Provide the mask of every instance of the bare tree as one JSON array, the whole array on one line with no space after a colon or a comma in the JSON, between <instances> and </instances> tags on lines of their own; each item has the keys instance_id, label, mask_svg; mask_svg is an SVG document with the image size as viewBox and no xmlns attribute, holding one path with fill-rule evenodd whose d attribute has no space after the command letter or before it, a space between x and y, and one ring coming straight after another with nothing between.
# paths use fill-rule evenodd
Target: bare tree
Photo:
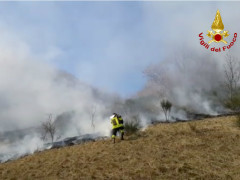
<instances>
[{"instance_id":1,"label":"bare tree","mask_svg":"<svg viewBox=\"0 0 240 180\"><path fill-rule=\"evenodd\" d=\"M89 108L89 113L91 121L91 126L93 129L94 131L95 129L95 121L96 107L97 106L93 105Z\"/></svg>"},{"instance_id":2,"label":"bare tree","mask_svg":"<svg viewBox=\"0 0 240 180\"><path fill-rule=\"evenodd\" d=\"M47 121L42 123L42 127L44 132L43 131L43 135L42 139L44 140L46 139L48 134L50 135L51 141L53 143L55 137L56 129L54 121L52 119L52 114L49 114L48 117Z\"/></svg>"},{"instance_id":3,"label":"bare tree","mask_svg":"<svg viewBox=\"0 0 240 180\"><path fill-rule=\"evenodd\" d=\"M165 116L167 122L169 120L170 116L171 109L172 105L172 103L167 100L162 100L160 103Z\"/></svg>"},{"instance_id":4,"label":"bare tree","mask_svg":"<svg viewBox=\"0 0 240 180\"><path fill-rule=\"evenodd\" d=\"M148 83L150 83L150 87L155 90L151 91L157 96L158 99L157 104L158 107L159 100L161 104L161 99L167 98L171 94L171 90L173 86L171 83L171 80L169 75L168 74L168 69L164 67L160 66L149 66L144 72L144 73L148 80Z\"/></svg>"},{"instance_id":5,"label":"bare tree","mask_svg":"<svg viewBox=\"0 0 240 180\"><path fill-rule=\"evenodd\" d=\"M228 54L226 57L226 61L224 69L225 73L225 79L224 83L226 88L228 92L229 98L232 103L233 99L234 94L236 91L237 90L240 77L239 64L239 62L237 62L237 59Z\"/></svg>"},{"instance_id":6,"label":"bare tree","mask_svg":"<svg viewBox=\"0 0 240 180\"><path fill-rule=\"evenodd\" d=\"M157 93L159 94L159 92L162 96L166 96L168 91L169 91L170 87L169 81L169 77L167 75L167 69L165 69L160 66L161 67L155 66L150 66L143 72L151 84L151 86L157 89Z\"/></svg>"}]
</instances>

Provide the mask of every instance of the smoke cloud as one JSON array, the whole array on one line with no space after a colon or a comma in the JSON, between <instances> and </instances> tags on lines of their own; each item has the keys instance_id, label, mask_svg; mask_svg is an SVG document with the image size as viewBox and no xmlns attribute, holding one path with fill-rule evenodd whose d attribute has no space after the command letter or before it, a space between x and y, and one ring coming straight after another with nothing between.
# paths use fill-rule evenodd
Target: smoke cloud
<instances>
[{"instance_id":1,"label":"smoke cloud","mask_svg":"<svg viewBox=\"0 0 240 180\"><path fill-rule=\"evenodd\" d=\"M58 128L58 134L61 138L97 132L103 135L109 135L110 127L108 116L113 112L121 113L127 117L138 115L141 120L142 126L146 126L153 119L165 119L160 110L158 92L162 95L160 99L165 97L175 104L171 114L184 120L185 116L184 106L193 112L216 114L222 110L210 94L218 88L224 77L224 57L227 53L215 54L207 50L199 44L198 34L202 32L206 33L210 28L216 12L213 8L219 7L225 27L230 32L229 43L234 33L240 28L238 22L240 3L212 2L193 3L189 2L143 2L136 5L140 8L141 18L137 12L127 25L130 26L136 19L137 28L132 28L132 34L128 34L124 31L115 37L109 36L108 43L103 46L104 51L99 52L98 47L102 47L101 43L96 43L99 46L91 46L97 41L93 38L101 37L101 34L94 34L89 42L88 36L75 38L80 41L82 37L88 46L84 47L84 51L95 48L91 56L81 56L85 61L76 65L79 71L78 75L80 79L85 78L87 82L92 82L98 84L104 84L104 88L108 87L109 83L113 85L113 89L122 88L118 81L123 83L128 81L129 86L136 86L131 80L143 82L139 78L142 71L145 67L145 73L156 78L147 79L146 87L141 91L130 101L124 101L116 95L101 91L65 72L57 69L56 64L47 63L52 59L56 62L58 56L64 54L53 42L47 54L39 54L32 52L33 48L26 42L18 37L16 33L10 31L6 24L0 23L0 32L1 36L0 47L0 130L0 151L4 153L15 154L31 153L43 146L39 133L31 132L32 136L21 132L12 138L9 132L21 129L40 127L42 122L46 121L49 115L52 114ZM124 25L116 23L113 29L101 29L101 33L112 34ZM84 20L79 28L76 24L77 30L95 24ZM237 57L239 53L237 44L228 52ZM98 80L99 68L103 71L104 82ZM93 14L89 21L98 22ZM109 25L108 21L100 23L105 27ZM86 57L92 57L95 61L86 61ZM94 113L94 128L92 125L92 117ZM8 140L2 140L7 134ZM109 77L114 74L115 79ZM51 21L56 21L52 16ZM12 151L19 148L18 152ZM92 27L91 32L96 30ZM106 40L100 38L101 42ZM92 55L96 53L99 57ZM117 68L106 68L109 66ZM123 15L119 13L117 17ZM69 39L65 37L63 41ZM68 40L68 44L73 43Z\"/></svg>"},{"instance_id":2,"label":"smoke cloud","mask_svg":"<svg viewBox=\"0 0 240 180\"><path fill-rule=\"evenodd\" d=\"M229 30L230 36L226 39L230 44L234 34L240 27L238 23L239 11L236 10L240 5L239 1L231 3L225 2L168 2L157 3L146 3L143 8L146 29L153 38L161 40L161 43L164 44L163 49L165 50L164 57L160 59L158 63L153 63L146 68L144 72L147 77L147 82L144 89L138 93L141 96L157 96L155 103L159 105L159 99L167 98L179 109L187 109L190 111L198 113L217 114L225 110L218 101L224 88L223 84L224 78L224 67L226 55L229 54L237 58L239 57L238 44L239 38L231 49L220 53L212 52L201 46L198 35L203 32L205 42L211 40L206 36L207 30L211 30L211 26L215 17L218 8L221 14L222 19L225 26L225 30ZM209 48L214 47L224 46L223 42L220 44L212 43Z\"/></svg>"},{"instance_id":3,"label":"smoke cloud","mask_svg":"<svg viewBox=\"0 0 240 180\"><path fill-rule=\"evenodd\" d=\"M41 149L43 145L40 130L35 133L31 131L27 132L27 128L40 127L42 122L45 122L48 118L49 114L53 114L53 120L56 120L57 133L61 138L83 134L96 132L102 135L109 135L110 125L108 118L110 111L106 106L111 102L112 95L108 95L80 81L69 74L59 70L43 61L31 53L27 44L17 38L12 36L9 32L0 29L0 34L6 38L0 41L0 124L0 136L1 134L0 142L1 160L4 161L11 157L28 153L32 153L36 150ZM92 127L91 116L94 107L94 122L95 128ZM70 116L64 116L60 124L61 116L65 113L73 114ZM18 133L15 133L16 129L18 129Z\"/></svg>"}]
</instances>

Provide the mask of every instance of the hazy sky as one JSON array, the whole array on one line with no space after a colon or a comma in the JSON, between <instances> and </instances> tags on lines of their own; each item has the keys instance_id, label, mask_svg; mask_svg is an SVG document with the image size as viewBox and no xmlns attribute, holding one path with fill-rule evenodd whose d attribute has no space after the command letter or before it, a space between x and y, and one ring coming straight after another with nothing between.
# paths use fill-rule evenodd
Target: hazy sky
<instances>
[{"instance_id":1,"label":"hazy sky","mask_svg":"<svg viewBox=\"0 0 240 180\"><path fill-rule=\"evenodd\" d=\"M211 40L206 36L207 30L211 30L211 26L217 10L220 10L223 22L230 35L226 40L230 43L234 33L240 31L240 2L135 2L0 2L0 133L11 130L38 126L48 118L47 114L52 113L54 118L60 114L72 111L76 112L72 125L67 131L65 137L75 136L78 128L84 133L90 133L94 131L107 135L111 127L107 115L110 110L107 95L96 98L91 89L84 85L77 88L64 81L57 81L59 77L59 72L56 68L64 70L74 75L82 81L109 92L118 93L125 97L133 95L144 87L146 80L142 72L149 66L166 70L174 85L171 89L174 93L171 97L182 106L194 104L200 112L208 112L210 102L207 97L202 98L200 94L193 91L199 85L201 90L217 79L216 75L221 74L222 70L223 58L226 53L212 53L200 45L198 34L203 32L205 42ZM183 65L187 64L187 81L183 82L182 74L171 69L173 60L178 58ZM89 112L94 105L96 109L96 130L91 127ZM239 38L229 52L239 58ZM24 149L27 153L27 148L38 147L36 139L28 140L28 147ZM211 47L217 45L213 43Z\"/></svg>"},{"instance_id":2,"label":"hazy sky","mask_svg":"<svg viewBox=\"0 0 240 180\"><path fill-rule=\"evenodd\" d=\"M198 33L209 31L218 8L220 10L225 28L230 31L229 43L234 31L235 32L239 31L239 27L238 23L240 18L239 14L240 3L212 2L0 2L0 32L7 32L9 37L3 33L0 36L6 44L13 44L17 39L25 44L30 52L40 61L43 61L66 71L74 75L83 81L105 90L112 92L116 92L124 96L132 95L144 86L145 80L142 72L149 64L153 64L159 61L169 54L173 54L177 51L192 51L192 49L205 53L205 49L199 45Z\"/></svg>"}]
</instances>

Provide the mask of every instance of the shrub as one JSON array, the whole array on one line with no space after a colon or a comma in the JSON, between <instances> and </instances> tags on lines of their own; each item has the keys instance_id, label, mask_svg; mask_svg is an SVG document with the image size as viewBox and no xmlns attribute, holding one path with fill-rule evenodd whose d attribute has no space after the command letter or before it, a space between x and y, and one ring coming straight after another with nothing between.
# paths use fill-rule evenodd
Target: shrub
<instances>
[{"instance_id":1,"label":"shrub","mask_svg":"<svg viewBox=\"0 0 240 180\"><path fill-rule=\"evenodd\" d=\"M126 121L124 126L126 134L126 135L130 135L135 133L139 130L141 126L140 125L140 121L138 115L134 116L133 116L130 118L131 119Z\"/></svg>"},{"instance_id":2,"label":"shrub","mask_svg":"<svg viewBox=\"0 0 240 180\"><path fill-rule=\"evenodd\" d=\"M161 103L160 103L166 119L166 121L168 121L170 117L170 113L172 105L172 103L170 101L166 100L162 100Z\"/></svg>"},{"instance_id":3,"label":"shrub","mask_svg":"<svg viewBox=\"0 0 240 180\"><path fill-rule=\"evenodd\" d=\"M240 95L236 95L234 96L230 99L228 99L225 103L225 107L226 107L232 110L239 110L240 106Z\"/></svg>"}]
</instances>

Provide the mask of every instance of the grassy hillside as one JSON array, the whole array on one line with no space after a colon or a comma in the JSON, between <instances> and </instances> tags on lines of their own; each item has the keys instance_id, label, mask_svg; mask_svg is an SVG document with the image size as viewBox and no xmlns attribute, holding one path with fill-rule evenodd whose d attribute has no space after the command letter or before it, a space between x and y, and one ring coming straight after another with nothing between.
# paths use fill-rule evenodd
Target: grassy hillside
<instances>
[{"instance_id":1,"label":"grassy hillside","mask_svg":"<svg viewBox=\"0 0 240 180\"><path fill-rule=\"evenodd\" d=\"M144 180L149 179L224 179L240 179L240 130L235 125L235 117L222 117L224 118L207 119L200 121L170 124L160 124L147 128L144 132L140 132L139 134L127 137L125 141L118 141L115 145L109 140L105 140L94 142L58 149L49 150L25 157L15 161L0 164L0 179L97 179L140 179Z\"/></svg>"}]
</instances>

